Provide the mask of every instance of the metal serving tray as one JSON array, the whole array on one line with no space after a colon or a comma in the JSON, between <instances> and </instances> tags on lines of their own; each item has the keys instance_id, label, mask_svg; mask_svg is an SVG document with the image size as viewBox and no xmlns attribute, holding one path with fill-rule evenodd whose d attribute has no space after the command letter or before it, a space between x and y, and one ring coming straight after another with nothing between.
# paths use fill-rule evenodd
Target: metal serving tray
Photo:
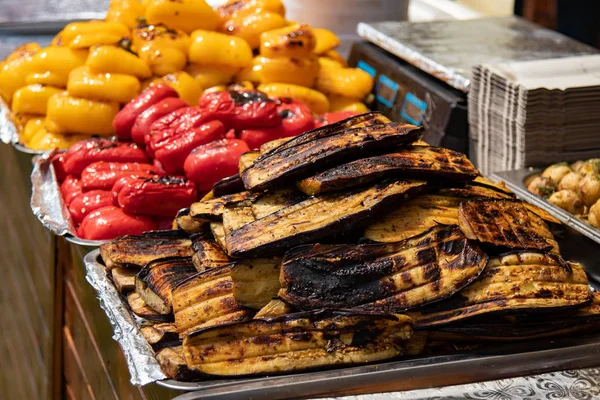
<instances>
[{"instance_id":1,"label":"metal serving tray","mask_svg":"<svg viewBox=\"0 0 600 400\"><path fill-rule=\"evenodd\" d=\"M191 393L183 394L176 399L235 399L250 398L273 399L297 397L331 396L417 389L485 381L559 370L585 368L600 365L600 333L558 339L498 344L489 349L428 357L424 357L360 366L268 377L208 380L201 382L182 382L166 379L153 356L154 352L137 327L140 319L131 314L108 276L99 255L99 249L85 255L86 277L97 293L101 306L107 314L115 333L113 337L118 341L125 354L133 384L142 385L154 382L162 386Z\"/></svg>"},{"instance_id":2,"label":"metal serving tray","mask_svg":"<svg viewBox=\"0 0 600 400\"><path fill-rule=\"evenodd\" d=\"M596 255L600 248L600 230L570 214L564 210L529 192L525 186L524 182L526 178L534 174L540 173L544 170L533 168L526 168L518 170L498 172L492 174L491 179L495 181L504 181L508 188L514 192L518 197L547 211L553 216L559 220L568 228L564 238L558 238L558 242L562 253L567 259L581 263L590 277L600 283L600 262Z\"/></svg>"}]
</instances>

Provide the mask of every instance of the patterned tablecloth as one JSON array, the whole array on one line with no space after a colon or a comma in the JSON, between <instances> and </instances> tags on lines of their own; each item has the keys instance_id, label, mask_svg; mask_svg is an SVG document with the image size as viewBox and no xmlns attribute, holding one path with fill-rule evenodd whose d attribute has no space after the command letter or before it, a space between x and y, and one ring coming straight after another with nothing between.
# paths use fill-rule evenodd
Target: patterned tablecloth
<instances>
[{"instance_id":1,"label":"patterned tablecloth","mask_svg":"<svg viewBox=\"0 0 600 400\"><path fill-rule=\"evenodd\" d=\"M590 369L570 370L545 374L471 384L451 386L441 388L425 389L401 392L342 397L336 400L386 400L390 399L407 400L447 400L470 399L478 400L482 399L497 400L553 400L562 399L585 400L600 399L600 367Z\"/></svg>"}]
</instances>

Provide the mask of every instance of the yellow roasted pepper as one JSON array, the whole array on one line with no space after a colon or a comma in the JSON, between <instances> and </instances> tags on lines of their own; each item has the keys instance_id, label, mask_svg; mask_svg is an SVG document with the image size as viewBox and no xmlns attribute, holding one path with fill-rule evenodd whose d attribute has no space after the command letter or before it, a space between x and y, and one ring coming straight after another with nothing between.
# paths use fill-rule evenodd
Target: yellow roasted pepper
<instances>
[{"instance_id":1,"label":"yellow roasted pepper","mask_svg":"<svg viewBox=\"0 0 600 400\"><path fill-rule=\"evenodd\" d=\"M341 96L335 95L328 96L330 104L330 111L334 112L341 111L351 111L361 113L367 112L369 111L365 104L359 99Z\"/></svg>"},{"instance_id":2,"label":"yellow roasted pepper","mask_svg":"<svg viewBox=\"0 0 600 400\"><path fill-rule=\"evenodd\" d=\"M321 69L339 69L343 68L343 65L337 61L330 58L324 57L318 57L318 61Z\"/></svg>"},{"instance_id":3,"label":"yellow roasted pepper","mask_svg":"<svg viewBox=\"0 0 600 400\"><path fill-rule=\"evenodd\" d=\"M0 97L6 102L10 104L15 91L26 84L26 77L32 72L32 67L33 55L39 50L39 46L35 46L34 44L27 44L18 48L9 55L0 68Z\"/></svg>"},{"instance_id":4,"label":"yellow roasted pepper","mask_svg":"<svg viewBox=\"0 0 600 400\"><path fill-rule=\"evenodd\" d=\"M276 13L282 16L285 16L285 8L281 0L229 0L227 3L217 8L217 13L222 23L224 23L232 18L247 15L252 13L271 12Z\"/></svg>"},{"instance_id":5,"label":"yellow roasted pepper","mask_svg":"<svg viewBox=\"0 0 600 400\"><path fill-rule=\"evenodd\" d=\"M117 22L99 21L93 20L85 22L76 22L68 24L57 36L57 39L53 42L57 45L66 46L73 48L87 48L95 44L114 44L118 42L124 37L129 36L129 28L124 24Z\"/></svg>"},{"instance_id":6,"label":"yellow roasted pepper","mask_svg":"<svg viewBox=\"0 0 600 400\"><path fill-rule=\"evenodd\" d=\"M249 44L252 49L257 49L260 45L260 35L264 32L283 27L287 25L286 20L279 14L272 12L263 12L234 17L223 25L223 31L230 35L242 38Z\"/></svg>"},{"instance_id":7,"label":"yellow roasted pepper","mask_svg":"<svg viewBox=\"0 0 600 400\"><path fill-rule=\"evenodd\" d=\"M322 114L329 111L330 106L327 97L323 94L315 90L305 87L291 84L279 83L271 83L267 84L261 84L257 89L265 93L270 97L289 97L305 103L311 110L314 114Z\"/></svg>"},{"instance_id":8,"label":"yellow roasted pepper","mask_svg":"<svg viewBox=\"0 0 600 400\"><path fill-rule=\"evenodd\" d=\"M75 69L70 73L67 85L68 92L74 96L88 99L92 99L122 103L126 103L136 97L141 88L141 84L136 77L129 75L114 73L100 73L93 70L87 66L83 66Z\"/></svg>"},{"instance_id":9,"label":"yellow roasted pepper","mask_svg":"<svg viewBox=\"0 0 600 400\"><path fill-rule=\"evenodd\" d=\"M316 42L315 53L320 55L329 51L333 49L339 45L340 41L339 37L329 30L320 28L313 28L313 32L316 38Z\"/></svg>"},{"instance_id":10,"label":"yellow roasted pepper","mask_svg":"<svg viewBox=\"0 0 600 400\"><path fill-rule=\"evenodd\" d=\"M207 88L219 85L225 85L231 82L240 68L223 65L204 65L192 63L185 68L185 71L198 81L203 88Z\"/></svg>"},{"instance_id":11,"label":"yellow roasted pepper","mask_svg":"<svg viewBox=\"0 0 600 400\"><path fill-rule=\"evenodd\" d=\"M32 74L27 77L27 83L39 83L46 84L58 87L65 87L67 82L69 73L74 69L85 64L88 54L88 50L75 50L65 47L50 46L41 50L33 57L32 64Z\"/></svg>"},{"instance_id":12,"label":"yellow roasted pepper","mask_svg":"<svg viewBox=\"0 0 600 400\"><path fill-rule=\"evenodd\" d=\"M253 60L252 72L245 70L238 76L239 80L248 80L263 83L288 83L297 85L310 87L314 86L319 70L319 64L317 57L294 59L284 57L270 58L259 56Z\"/></svg>"},{"instance_id":13,"label":"yellow roasted pepper","mask_svg":"<svg viewBox=\"0 0 600 400\"><path fill-rule=\"evenodd\" d=\"M111 0L105 19L106 21L113 22L117 22L127 26L128 28L132 29L139 25L139 21L145 12L145 6L138 0Z\"/></svg>"},{"instance_id":14,"label":"yellow roasted pepper","mask_svg":"<svg viewBox=\"0 0 600 400\"><path fill-rule=\"evenodd\" d=\"M39 130L44 128L45 118L43 117L37 117L31 119L27 121L20 133L19 138L21 143L28 145L31 139Z\"/></svg>"},{"instance_id":15,"label":"yellow roasted pepper","mask_svg":"<svg viewBox=\"0 0 600 400\"><path fill-rule=\"evenodd\" d=\"M89 139L89 136L85 135L67 135L51 132L43 127L37 131L27 144L29 148L36 150L48 150L56 148L61 149L66 149L70 147L75 143L79 141Z\"/></svg>"},{"instance_id":16,"label":"yellow roasted pepper","mask_svg":"<svg viewBox=\"0 0 600 400\"><path fill-rule=\"evenodd\" d=\"M97 46L92 48L86 62L87 66L96 71L103 72L131 75L141 78L148 78L152 76L152 72L147 64L134 54L118 47L112 46Z\"/></svg>"},{"instance_id":17,"label":"yellow roasted pepper","mask_svg":"<svg viewBox=\"0 0 600 400\"><path fill-rule=\"evenodd\" d=\"M53 95L62 92L61 89L49 86L44 86L40 84L35 84L22 87L15 92L12 100L12 104L11 108L13 113L45 115L47 106L48 99Z\"/></svg>"},{"instance_id":18,"label":"yellow roasted pepper","mask_svg":"<svg viewBox=\"0 0 600 400\"><path fill-rule=\"evenodd\" d=\"M327 94L334 94L352 98L361 99L371 92L373 85L373 78L369 74L362 70L357 68L352 68L330 69L326 68L320 70L316 86L317 90Z\"/></svg>"},{"instance_id":19,"label":"yellow roasted pepper","mask_svg":"<svg viewBox=\"0 0 600 400\"><path fill-rule=\"evenodd\" d=\"M252 50L246 41L237 37L232 37L221 33L199 30L191 34L192 43L189 49L189 58L191 62L206 65L223 65L231 67L240 68L251 66L253 57Z\"/></svg>"},{"instance_id":20,"label":"yellow roasted pepper","mask_svg":"<svg viewBox=\"0 0 600 400\"><path fill-rule=\"evenodd\" d=\"M163 77L164 82L176 90L180 98L192 106L198 104L198 101L204 90L200 83L187 73L182 71L171 74L169 74Z\"/></svg>"},{"instance_id":21,"label":"yellow roasted pepper","mask_svg":"<svg viewBox=\"0 0 600 400\"><path fill-rule=\"evenodd\" d=\"M150 0L147 4L146 15L146 19L149 24L157 24L161 23L171 28L180 29L188 33L198 29L213 30L217 28L219 22L216 12L203 0L179 0L175 1L169 0Z\"/></svg>"},{"instance_id":22,"label":"yellow roasted pepper","mask_svg":"<svg viewBox=\"0 0 600 400\"><path fill-rule=\"evenodd\" d=\"M183 69L187 62L187 54L191 43L190 38L186 33L180 30L170 29L163 25L143 25L134 29L132 36L132 47L138 54L141 60L148 64L154 75L161 76L179 71Z\"/></svg>"},{"instance_id":23,"label":"yellow roasted pepper","mask_svg":"<svg viewBox=\"0 0 600 400\"><path fill-rule=\"evenodd\" d=\"M288 26L264 32L260 36L260 55L271 58L278 57L305 58L310 56L315 48L316 40L311 28L306 24Z\"/></svg>"},{"instance_id":24,"label":"yellow roasted pepper","mask_svg":"<svg viewBox=\"0 0 600 400\"><path fill-rule=\"evenodd\" d=\"M325 58L330 59L337 62L342 66L344 67L348 67L347 61L346 60L340 53L335 50L330 50L325 52L321 55Z\"/></svg>"},{"instance_id":25,"label":"yellow roasted pepper","mask_svg":"<svg viewBox=\"0 0 600 400\"><path fill-rule=\"evenodd\" d=\"M241 91L245 91L252 90L256 89L253 83L249 81L240 81L232 84L228 86L227 87L228 90Z\"/></svg>"},{"instance_id":26,"label":"yellow roasted pepper","mask_svg":"<svg viewBox=\"0 0 600 400\"><path fill-rule=\"evenodd\" d=\"M71 96L67 91L51 96L48 102L46 121L46 127L49 131L57 133L86 134L93 135L110 136L114 134L112 123L113 119L119 111L119 103L115 102L107 102L78 98Z\"/></svg>"},{"instance_id":27,"label":"yellow roasted pepper","mask_svg":"<svg viewBox=\"0 0 600 400\"><path fill-rule=\"evenodd\" d=\"M224 85L217 85L208 88L203 91L203 94L205 94L227 90L227 87Z\"/></svg>"}]
</instances>

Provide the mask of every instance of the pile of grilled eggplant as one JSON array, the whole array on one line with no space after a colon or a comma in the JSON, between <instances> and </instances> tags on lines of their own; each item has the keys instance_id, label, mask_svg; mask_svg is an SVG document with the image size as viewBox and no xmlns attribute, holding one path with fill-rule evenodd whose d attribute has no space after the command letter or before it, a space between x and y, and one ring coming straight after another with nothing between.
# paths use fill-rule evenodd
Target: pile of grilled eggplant
<instances>
[{"instance_id":1,"label":"pile of grilled eggplant","mask_svg":"<svg viewBox=\"0 0 600 400\"><path fill-rule=\"evenodd\" d=\"M143 319L142 330L167 375L176 380L192 380L215 376L241 376L295 372L310 369L359 364L418 355L441 348L427 343L476 343L548 337L600 327L600 299L591 292L582 266L562 259L554 234L561 229L560 222L539 208L519 201L505 186L485 180L463 154L447 149L432 147L421 141L422 128L391 122L379 113L367 113L287 139L275 141L241 157L239 174L219 182L208 195L175 217L173 230L121 237L101 247L101 255L117 289L124 295L132 312Z\"/></svg>"}]
</instances>

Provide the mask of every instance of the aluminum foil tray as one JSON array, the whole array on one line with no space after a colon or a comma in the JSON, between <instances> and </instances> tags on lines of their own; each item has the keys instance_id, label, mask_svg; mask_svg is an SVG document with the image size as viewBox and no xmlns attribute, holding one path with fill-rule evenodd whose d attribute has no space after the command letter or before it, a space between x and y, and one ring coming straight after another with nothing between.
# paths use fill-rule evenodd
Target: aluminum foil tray
<instances>
[{"instance_id":1,"label":"aluminum foil tray","mask_svg":"<svg viewBox=\"0 0 600 400\"><path fill-rule=\"evenodd\" d=\"M60 191L60 186L56 178L53 166L50 160L56 151L43 153L34 157L32 161L34 165L31 175L32 191L30 204L33 213L45 227L58 236L62 236L68 241L79 245L97 247L109 241L80 239L76 235L76 230L72 222L69 211L63 201Z\"/></svg>"},{"instance_id":2,"label":"aluminum foil tray","mask_svg":"<svg viewBox=\"0 0 600 400\"><path fill-rule=\"evenodd\" d=\"M166 379L154 357L154 352L141 333L138 327L145 322L131 313L109 277L100 257L98 248L85 255L86 278L96 291L101 307L106 313L114 330L114 338L123 349L131 376L131 384L143 385L153 382L171 389L190 392L176 398L181 399L241 399L252 398L271 399L367 393L418 389L484 381L568 369L584 368L600 365L600 334L589 335L531 342L496 344L492 348L455 354L416 358L361 366L269 377L209 380L200 382L182 382Z\"/></svg>"}]
</instances>

